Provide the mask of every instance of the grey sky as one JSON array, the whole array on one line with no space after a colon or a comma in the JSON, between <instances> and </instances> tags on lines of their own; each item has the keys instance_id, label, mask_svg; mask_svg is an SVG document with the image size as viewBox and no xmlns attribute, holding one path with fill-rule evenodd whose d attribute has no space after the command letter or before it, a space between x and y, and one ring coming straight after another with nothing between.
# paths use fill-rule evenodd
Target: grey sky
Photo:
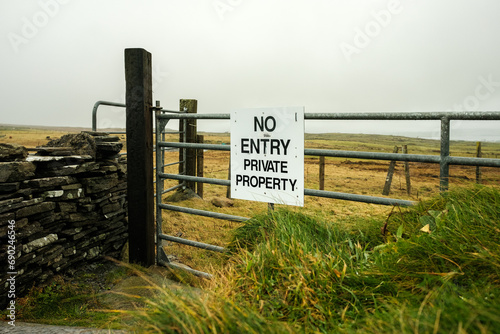
<instances>
[{"instance_id":1,"label":"grey sky","mask_svg":"<svg viewBox=\"0 0 500 334\"><path fill-rule=\"evenodd\" d=\"M342 1L336 0L166 0L160 1L104 0L42 0L38 1L0 0L0 74L1 123L90 127L92 105L98 100L124 101L124 48L143 47L153 54L154 100L161 100L163 108L176 109L180 98L196 98L202 113L227 112L237 108L279 106L305 106L307 112L388 111L500 110L500 47L498 43L500 4L497 0ZM306 122L308 131L323 132L332 131L401 134L424 137L437 135L438 122L382 123ZM453 122L452 134L471 140L500 139L500 122L481 122L481 131L473 131L471 122ZM120 127L124 125L124 113L122 109L103 108L99 118L99 127ZM229 122L199 123L203 130L229 131Z\"/></svg>"}]
</instances>

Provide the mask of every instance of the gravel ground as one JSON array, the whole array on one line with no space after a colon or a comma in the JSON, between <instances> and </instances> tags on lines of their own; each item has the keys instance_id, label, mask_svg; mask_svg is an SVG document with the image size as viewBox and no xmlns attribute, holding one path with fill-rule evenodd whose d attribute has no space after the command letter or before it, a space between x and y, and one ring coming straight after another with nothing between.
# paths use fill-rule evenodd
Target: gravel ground
<instances>
[{"instance_id":1,"label":"gravel ground","mask_svg":"<svg viewBox=\"0 0 500 334\"><path fill-rule=\"evenodd\" d=\"M14 326L9 325L7 322L0 322L0 334L6 333L33 334L56 334L60 333L83 334L103 334L108 333L119 334L123 334L130 333L125 331L119 330L110 330L80 327L58 326L46 325L30 323L16 321Z\"/></svg>"}]
</instances>

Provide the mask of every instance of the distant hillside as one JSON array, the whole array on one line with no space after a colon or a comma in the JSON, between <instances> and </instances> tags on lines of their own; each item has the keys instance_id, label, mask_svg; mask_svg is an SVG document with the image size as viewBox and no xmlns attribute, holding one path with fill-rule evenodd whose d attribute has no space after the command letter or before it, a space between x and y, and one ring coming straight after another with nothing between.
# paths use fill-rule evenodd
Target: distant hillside
<instances>
[{"instance_id":1,"label":"distant hillside","mask_svg":"<svg viewBox=\"0 0 500 334\"><path fill-rule=\"evenodd\" d=\"M57 131L72 132L91 131L91 127L81 127L59 126L52 126L30 125L26 125L4 124L0 124L0 131L13 130L19 130L34 129L38 130ZM122 128L107 128L105 129L97 129L100 131L105 132L126 131Z\"/></svg>"}]
</instances>

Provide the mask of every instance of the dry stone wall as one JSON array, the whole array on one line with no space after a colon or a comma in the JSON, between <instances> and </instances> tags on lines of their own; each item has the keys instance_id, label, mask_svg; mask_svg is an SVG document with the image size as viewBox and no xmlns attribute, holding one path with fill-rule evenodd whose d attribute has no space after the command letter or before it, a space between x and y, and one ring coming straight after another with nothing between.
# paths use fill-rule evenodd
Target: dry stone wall
<instances>
[{"instance_id":1,"label":"dry stone wall","mask_svg":"<svg viewBox=\"0 0 500 334\"><path fill-rule=\"evenodd\" d=\"M55 275L107 256L119 258L128 237L126 185L126 161L117 154L123 148L118 138L102 133L83 133L76 135L67 135L58 140L49 143L50 147L39 148L37 154L29 155L25 147L0 143L0 265L4 268L0 288L0 305L6 306L8 289L12 289L7 273L15 271L15 287L16 297L22 296L34 285L42 284Z\"/></svg>"}]
</instances>

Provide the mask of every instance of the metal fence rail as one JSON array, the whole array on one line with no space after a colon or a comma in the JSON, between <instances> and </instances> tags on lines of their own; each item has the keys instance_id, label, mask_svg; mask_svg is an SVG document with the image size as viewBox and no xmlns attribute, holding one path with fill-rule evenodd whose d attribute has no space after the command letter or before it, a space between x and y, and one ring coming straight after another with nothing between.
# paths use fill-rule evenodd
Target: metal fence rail
<instances>
[{"instance_id":1,"label":"metal fence rail","mask_svg":"<svg viewBox=\"0 0 500 334\"><path fill-rule=\"evenodd\" d=\"M108 106L121 107L126 108L126 104L115 102L114 102L99 100L94 105L92 111L92 131L97 131L97 118L99 106L104 105L104 106ZM183 111L171 110L163 109L159 108L162 113L163 113L181 114L185 112ZM177 131L173 132L165 131L161 133L164 134L180 134L184 132ZM106 133L115 134L126 134L125 130L119 132L108 132Z\"/></svg>"},{"instance_id":2,"label":"metal fence rail","mask_svg":"<svg viewBox=\"0 0 500 334\"><path fill-rule=\"evenodd\" d=\"M310 196L347 200L374 204L387 205L412 206L415 202L406 200L394 199L388 198L344 193L310 189L304 189L304 194ZM201 177L173 174L160 173L159 178L166 179L171 179L187 181L201 182L211 184L226 186L230 186L230 180L217 179ZM219 214L219 217L212 216L212 217L237 221L241 221L243 219L229 219L232 215ZM186 208L189 210L180 211L182 210L174 210L193 214L195 209ZM186 209L185 207L175 207L178 208ZM206 213L211 211L202 211ZM203 210L195 210L199 212ZM246 220L250 218L243 218Z\"/></svg>"}]
</instances>

